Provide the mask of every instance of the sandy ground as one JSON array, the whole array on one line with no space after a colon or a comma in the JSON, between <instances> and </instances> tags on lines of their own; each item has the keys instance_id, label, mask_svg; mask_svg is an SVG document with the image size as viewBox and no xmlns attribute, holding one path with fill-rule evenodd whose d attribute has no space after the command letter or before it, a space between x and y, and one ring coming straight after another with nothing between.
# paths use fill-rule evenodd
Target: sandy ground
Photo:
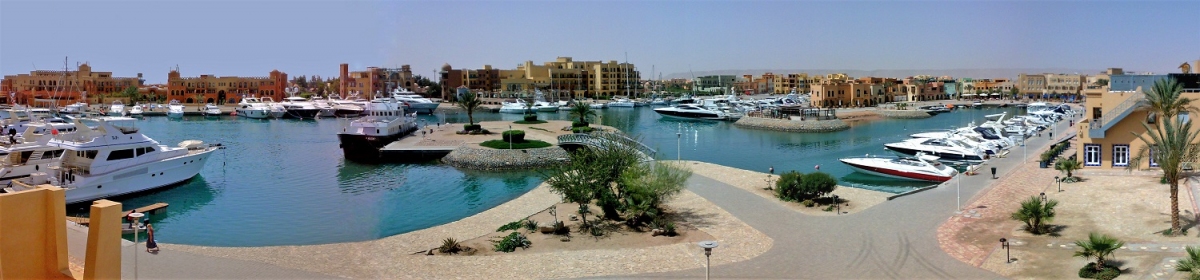
<instances>
[{"instance_id":1,"label":"sandy ground","mask_svg":"<svg viewBox=\"0 0 1200 280\"><path fill-rule=\"evenodd\" d=\"M205 255L263 262L286 267L344 277L361 278L462 278L489 279L566 278L631 274L699 268L704 265L704 253L691 242L646 247L569 250L483 256L427 256L415 253L438 246L444 238L452 237L463 241L492 233L503 224L528 217L560 202L560 196L552 194L544 184L518 198L468 218L431 228L370 241L298 246L246 247L211 247L169 244L166 248ZM702 232L729 249L711 257L713 265L743 261L757 256L768 250L775 241L740 221L719 207L687 190L666 204L668 208L697 217L687 230ZM537 247L546 241L535 240L532 246Z\"/></svg>"},{"instance_id":2,"label":"sandy ground","mask_svg":"<svg viewBox=\"0 0 1200 280\"><path fill-rule=\"evenodd\" d=\"M694 161L684 161L692 169L694 174L700 174L721 182L738 187L806 215L825 216L833 216L839 213L823 211L823 207L806 207L796 202L786 202L775 197L773 192L764 189L767 185L768 174L718 165L709 163ZM887 201L887 197L893 194L849 187L839 186L834 192L841 200L846 201L841 207L842 214L853 214ZM773 182L778 180L778 174L770 177Z\"/></svg>"},{"instance_id":3,"label":"sandy ground","mask_svg":"<svg viewBox=\"0 0 1200 280\"><path fill-rule=\"evenodd\" d=\"M876 113L874 109L869 110L861 110L845 111L839 110L836 114L839 119L841 119L849 125L853 125L867 122L879 120L883 119L883 117L877 113Z\"/></svg>"}]
</instances>

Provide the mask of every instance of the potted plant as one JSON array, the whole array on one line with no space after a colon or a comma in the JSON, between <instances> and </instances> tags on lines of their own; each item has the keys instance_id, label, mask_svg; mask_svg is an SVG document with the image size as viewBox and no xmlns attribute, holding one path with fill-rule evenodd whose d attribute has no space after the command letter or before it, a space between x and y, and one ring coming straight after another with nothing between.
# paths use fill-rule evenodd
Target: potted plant
<instances>
[{"instance_id":1,"label":"potted plant","mask_svg":"<svg viewBox=\"0 0 1200 280\"><path fill-rule=\"evenodd\" d=\"M1050 150L1045 152L1040 155L1039 167L1042 168L1048 168L1051 160L1054 158L1053 152L1054 151Z\"/></svg>"}]
</instances>

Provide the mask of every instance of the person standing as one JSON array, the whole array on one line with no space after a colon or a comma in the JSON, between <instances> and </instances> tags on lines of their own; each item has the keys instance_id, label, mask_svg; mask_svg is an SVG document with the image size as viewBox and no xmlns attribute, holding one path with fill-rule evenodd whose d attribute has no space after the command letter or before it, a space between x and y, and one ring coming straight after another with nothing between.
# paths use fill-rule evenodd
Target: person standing
<instances>
[{"instance_id":1,"label":"person standing","mask_svg":"<svg viewBox=\"0 0 1200 280\"><path fill-rule=\"evenodd\" d=\"M148 235L146 243L146 251L149 253L157 253L159 249L156 242L154 234L154 230L151 224L147 223L146 226Z\"/></svg>"}]
</instances>

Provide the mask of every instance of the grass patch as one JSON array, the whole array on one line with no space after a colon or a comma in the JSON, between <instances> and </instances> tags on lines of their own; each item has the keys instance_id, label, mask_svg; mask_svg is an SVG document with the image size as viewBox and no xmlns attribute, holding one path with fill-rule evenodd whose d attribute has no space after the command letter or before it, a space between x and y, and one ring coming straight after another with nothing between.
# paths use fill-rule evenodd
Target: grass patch
<instances>
[{"instance_id":1,"label":"grass patch","mask_svg":"<svg viewBox=\"0 0 1200 280\"><path fill-rule=\"evenodd\" d=\"M522 120L518 121L514 121L513 123L518 124L540 124L547 123L547 121L541 120L537 120L529 121Z\"/></svg>"},{"instance_id":2,"label":"grass patch","mask_svg":"<svg viewBox=\"0 0 1200 280\"><path fill-rule=\"evenodd\" d=\"M511 147L514 149L525 149L540 148L549 147L553 145L544 141L534 140L526 140L522 142L513 142ZM497 140L490 140L480 143L481 146L496 149L509 149L509 142L505 142L504 140L495 139Z\"/></svg>"}]
</instances>

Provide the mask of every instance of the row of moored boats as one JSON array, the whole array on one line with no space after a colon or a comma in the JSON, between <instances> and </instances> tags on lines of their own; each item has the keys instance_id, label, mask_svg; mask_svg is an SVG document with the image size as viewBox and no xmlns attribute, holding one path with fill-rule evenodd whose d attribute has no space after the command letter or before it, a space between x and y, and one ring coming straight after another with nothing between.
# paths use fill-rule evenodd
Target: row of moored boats
<instances>
[{"instance_id":1,"label":"row of moored boats","mask_svg":"<svg viewBox=\"0 0 1200 280\"><path fill-rule=\"evenodd\" d=\"M201 108L197 108L201 115L210 116L236 115L242 117L261 119L274 118L309 119L339 117L357 117L364 114L370 101L359 98L357 93L351 93L349 97L344 99L333 96L326 98L317 97L309 99L297 96L288 97L281 101L277 102L270 97L245 97L237 105L234 112L224 112L220 106L209 103ZM129 107L119 100L100 110L102 115L139 117L147 111L165 109L168 117L178 118L184 116L186 107L177 100L172 100L165 106L154 104L136 104ZM413 112L432 113L438 107L439 103L411 92L397 90L392 92L390 98L405 109ZM77 103L66 106L58 111L62 114L82 114L87 112L87 103Z\"/></svg>"}]
</instances>

